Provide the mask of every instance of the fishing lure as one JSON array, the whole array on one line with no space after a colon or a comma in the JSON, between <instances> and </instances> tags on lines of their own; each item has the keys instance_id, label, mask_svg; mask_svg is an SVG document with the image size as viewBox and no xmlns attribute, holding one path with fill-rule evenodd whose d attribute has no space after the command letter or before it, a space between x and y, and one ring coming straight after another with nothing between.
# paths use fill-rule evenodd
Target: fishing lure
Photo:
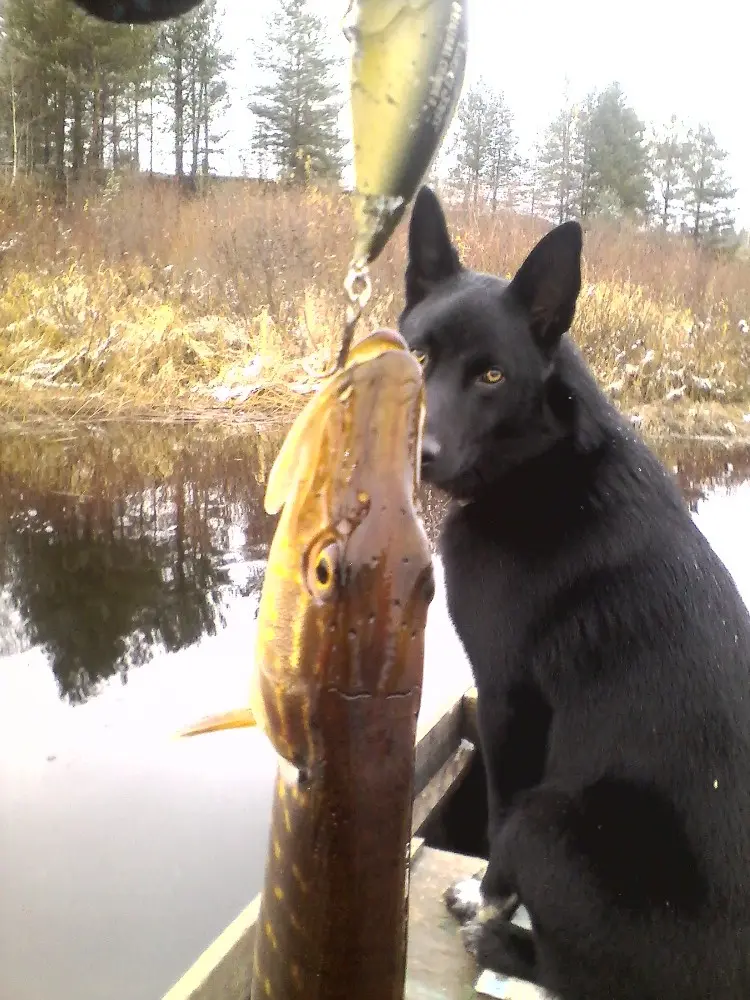
<instances>
[{"instance_id":1,"label":"fishing lure","mask_svg":"<svg viewBox=\"0 0 750 1000\"><path fill-rule=\"evenodd\" d=\"M369 268L387 244L437 154L453 116L463 84L467 51L467 0L352 0L344 22L344 34L352 45L351 98L354 153L356 239L344 290L348 299L347 320L336 369L344 365L357 322L371 295Z\"/></svg>"}]
</instances>

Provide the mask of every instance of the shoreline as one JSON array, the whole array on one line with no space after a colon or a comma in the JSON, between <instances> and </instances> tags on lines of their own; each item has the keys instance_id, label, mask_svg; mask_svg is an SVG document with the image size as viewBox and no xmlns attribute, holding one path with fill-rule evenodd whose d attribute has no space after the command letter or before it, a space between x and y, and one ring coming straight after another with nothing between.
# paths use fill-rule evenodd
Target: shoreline
<instances>
[{"instance_id":1,"label":"shoreline","mask_svg":"<svg viewBox=\"0 0 750 1000\"><path fill-rule=\"evenodd\" d=\"M165 403L153 399L139 403L121 398L115 402L107 392L94 395L51 387L13 388L0 385L0 416L4 432L59 424L137 424L243 426L266 428L291 423L317 387L311 382L303 393L280 385L253 396L220 402L212 399L196 399L196 393L182 393ZM681 438L739 445L750 444L750 400L744 405L679 400L671 402L646 403L618 399L615 404L645 438Z\"/></svg>"},{"instance_id":2,"label":"shoreline","mask_svg":"<svg viewBox=\"0 0 750 1000\"><path fill-rule=\"evenodd\" d=\"M649 403L616 404L622 413L629 417L635 428L647 439L686 439L739 445L750 444L750 401L746 405L688 401Z\"/></svg>"}]
</instances>

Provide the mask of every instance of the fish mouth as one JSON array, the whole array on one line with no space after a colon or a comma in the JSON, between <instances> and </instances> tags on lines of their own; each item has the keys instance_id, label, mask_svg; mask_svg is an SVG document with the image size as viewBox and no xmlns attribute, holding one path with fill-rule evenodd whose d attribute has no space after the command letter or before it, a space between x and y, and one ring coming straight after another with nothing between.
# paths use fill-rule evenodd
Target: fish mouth
<instances>
[{"instance_id":1,"label":"fish mouth","mask_svg":"<svg viewBox=\"0 0 750 1000\"><path fill-rule=\"evenodd\" d=\"M422 368L410 352L390 350L352 372L352 393L348 404L356 409L349 414L362 436L352 449L359 459L351 471L350 495L367 500L367 507L346 540L344 558L346 577L346 608L348 659L346 686L371 694L400 694L421 685L422 641L427 611L434 592L431 554L428 539L414 506L419 480L419 459L424 418L424 389Z\"/></svg>"},{"instance_id":2,"label":"fish mouth","mask_svg":"<svg viewBox=\"0 0 750 1000\"><path fill-rule=\"evenodd\" d=\"M418 478L420 466L419 461L424 405L423 369L404 345L404 351L389 351L351 370L352 407L356 410L351 419L363 429L364 439L356 443L361 458L359 468L368 471L373 482L382 475L392 478L394 469L400 474L416 472Z\"/></svg>"}]
</instances>

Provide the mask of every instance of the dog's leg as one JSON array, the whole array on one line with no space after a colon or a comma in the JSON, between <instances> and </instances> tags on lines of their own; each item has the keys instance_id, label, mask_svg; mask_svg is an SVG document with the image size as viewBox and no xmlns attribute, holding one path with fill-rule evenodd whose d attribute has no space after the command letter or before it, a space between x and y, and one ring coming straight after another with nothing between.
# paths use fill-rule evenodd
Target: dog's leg
<instances>
[{"instance_id":1,"label":"dog's leg","mask_svg":"<svg viewBox=\"0 0 750 1000\"><path fill-rule=\"evenodd\" d=\"M543 779L551 714L547 705L533 689L518 682L510 685L501 692L481 692L477 702L477 725L487 781L488 832L491 845L514 808L517 797L538 786Z\"/></svg>"},{"instance_id":2,"label":"dog's leg","mask_svg":"<svg viewBox=\"0 0 750 1000\"><path fill-rule=\"evenodd\" d=\"M514 925L511 921L522 901L503 869L502 851L498 852L499 834L495 839L487 870L482 878L476 877L455 883L446 893L445 898L449 909L462 923L462 936L465 947L476 959L480 966L505 975L536 982L536 947L532 933L527 929Z\"/></svg>"},{"instance_id":3,"label":"dog's leg","mask_svg":"<svg viewBox=\"0 0 750 1000\"><path fill-rule=\"evenodd\" d=\"M477 708L480 742L485 761L488 814L488 835L491 846L512 811L514 797L537 784L542 772L549 721L548 709L532 692L518 687L500 698L479 700ZM475 918L486 899L486 879L478 876L453 883L446 891L444 897L448 910L463 924ZM513 884L502 886L494 875L493 900L511 918L519 904ZM492 733L489 744L481 739L482 732Z\"/></svg>"},{"instance_id":4,"label":"dog's leg","mask_svg":"<svg viewBox=\"0 0 750 1000\"><path fill-rule=\"evenodd\" d=\"M474 897L480 903L472 909L467 905L461 908L459 900L471 900L467 886L462 896L454 891L448 904L452 912L459 908L464 916L462 934L466 948L483 968L551 988L548 972L558 964L545 959L544 940L540 944L535 927L535 911L568 931L569 893L574 884L563 844L560 828L566 805L565 797L543 790L529 793L507 816L492 841L488 866L477 892L473 886ZM511 922L520 902L527 906L534 930L528 930Z\"/></svg>"},{"instance_id":5,"label":"dog's leg","mask_svg":"<svg viewBox=\"0 0 750 1000\"><path fill-rule=\"evenodd\" d=\"M457 881L449 886L444 895L444 900L449 911L462 925L476 918L487 902L483 888L484 876L479 872L477 875ZM505 919L511 920L521 903L517 894L508 886L501 898L496 891L493 897L494 901L492 905Z\"/></svg>"},{"instance_id":6,"label":"dog's leg","mask_svg":"<svg viewBox=\"0 0 750 1000\"><path fill-rule=\"evenodd\" d=\"M480 910L475 918L463 926L461 933L466 950L475 957L479 966L501 974L539 984L536 944L532 932L509 922L517 903L517 897L512 897L506 904L488 903Z\"/></svg>"},{"instance_id":7,"label":"dog's leg","mask_svg":"<svg viewBox=\"0 0 750 1000\"><path fill-rule=\"evenodd\" d=\"M474 919L482 907L484 900L481 888L481 875L478 874L472 877L454 882L445 890L444 899L449 912L462 924Z\"/></svg>"},{"instance_id":8,"label":"dog's leg","mask_svg":"<svg viewBox=\"0 0 750 1000\"><path fill-rule=\"evenodd\" d=\"M543 786L520 799L492 843L488 867L482 882L483 907L461 930L467 948L482 966L500 974L524 979L566 999L603 998L610 1000L705 1000L710 996L733 998L750 994L724 989L721 968L740 969L742 948L735 951L728 922L717 931L709 908L707 922L696 919L693 897L680 902L690 878L690 858L678 871L679 878L665 895L663 870L674 871L675 837L643 864L641 851L622 841L618 814L602 810L585 814L582 800ZM620 901L623 882L605 883L607 872L599 860L604 851L605 860L613 856L637 882L631 893L641 892L642 899ZM531 919L532 931L512 925L506 900L510 886L518 894ZM656 822L644 807L642 821L646 832L632 835L635 846L654 836ZM580 836L582 816L598 836L593 843L598 855L582 848L590 842Z\"/></svg>"}]
</instances>

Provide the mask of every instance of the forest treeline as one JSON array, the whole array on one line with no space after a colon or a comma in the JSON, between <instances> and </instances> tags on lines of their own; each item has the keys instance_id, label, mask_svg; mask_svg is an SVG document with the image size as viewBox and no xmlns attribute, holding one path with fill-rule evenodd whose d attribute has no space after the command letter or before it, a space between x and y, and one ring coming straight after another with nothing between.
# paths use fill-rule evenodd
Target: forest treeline
<instances>
[{"instance_id":1,"label":"forest treeline","mask_svg":"<svg viewBox=\"0 0 750 1000\"><path fill-rule=\"evenodd\" d=\"M227 135L222 119L232 100L246 107L250 140L243 152L248 175L302 183L339 180L347 163L347 144L341 128L345 75L325 23L312 11L308 0L277 0L260 37L247 42L258 83L246 93L233 93L230 82L234 60L222 31L223 12L215 0L205 0L195 12L158 27L113 26L84 15L68 0L6 0L0 8L0 162L11 181L27 173L69 183L82 175L124 169L154 170L154 152L160 136L168 136L176 177L192 180L213 174L218 155L237 139ZM731 247L747 242L747 233L736 233L733 212L734 189L726 156L707 122L688 129L675 115L663 124L644 122L616 81L577 102L564 97L560 107L531 150L520 151L513 113L502 92L481 80L466 91L431 177L465 205L510 208L557 222L570 218L626 217L641 224L687 234L698 244Z\"/></svg>"}]
</instances>

